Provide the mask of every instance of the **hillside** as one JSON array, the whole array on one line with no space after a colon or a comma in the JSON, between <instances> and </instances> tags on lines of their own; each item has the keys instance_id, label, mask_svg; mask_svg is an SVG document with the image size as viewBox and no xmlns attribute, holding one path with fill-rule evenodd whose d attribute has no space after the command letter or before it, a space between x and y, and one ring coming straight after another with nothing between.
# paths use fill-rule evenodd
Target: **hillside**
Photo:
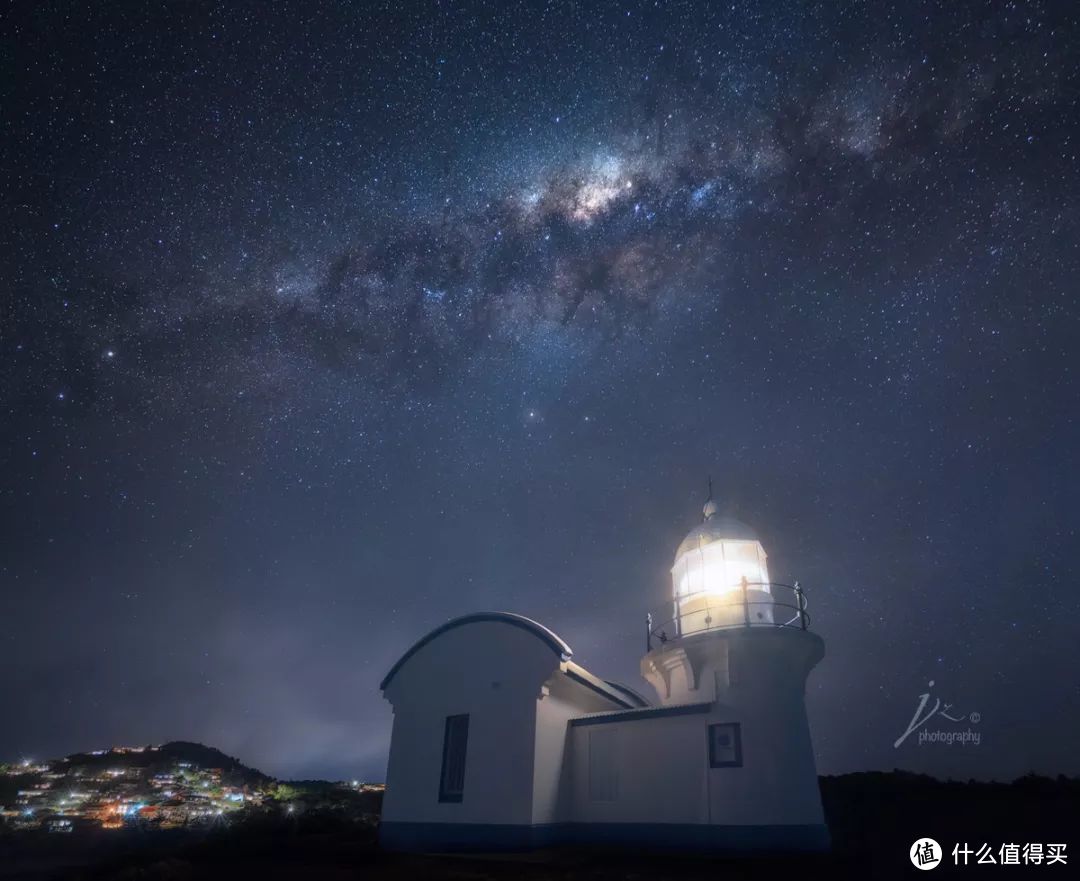
<instances>
[{"instance_id":1,"label":"hillside","mask_svg":"<svg viewBox=\"0 0 1080 881\"><path fill-rule=\"evenodd\" d=\"M196 742L172 741L157 747L128 748L73 754L50 764L56 772L66 772L81 769L90 772L108 768L120 768L139 769L147 775L165 772L179 763L188 763L194 767L204 769L221 769L222 781L231 785L259 786L273 782L274 778L248 766L217 749Z\"/></svg>"},{"instance_id":2,"label":"hillside","mask_svg":"<svg viewBox=\"0 0 1080 881\"><path fill-rule=\"evenodd\" d=\"M27 761L0 769L0 816L5 830L18 833L35 831L66 832L89 829L116 830L127 828L150 829L190 828L222 823L270 806L278 798L279 786L274 779L213 748L198 743L172 742L159 746L117 747L76 754L39 764ZM299 795L290 788L289 798Z\"/></svg>"}]
</instances>

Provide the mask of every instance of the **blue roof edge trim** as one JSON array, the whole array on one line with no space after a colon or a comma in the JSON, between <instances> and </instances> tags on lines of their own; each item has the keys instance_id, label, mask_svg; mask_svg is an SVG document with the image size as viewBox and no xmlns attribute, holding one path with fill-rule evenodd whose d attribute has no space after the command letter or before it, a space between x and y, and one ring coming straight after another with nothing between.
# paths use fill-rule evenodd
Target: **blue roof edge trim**
<instances>
[{"instance_id":1,"label":"blue roof edge trim","mask_svg":"<svg viewBox=\"0 0 1080 881\"><path fill-rule=\"evenodd\" d=\"M573 653L567 643L551 630L531 619L515 613L503 612L483 612L463 616L450 620L431 631L407 650L391 668L380 683L379 690L384 691L399 669L422 647L447 631L469 624L489 622L506 624L525 630L541 640L563 661L569 660Z\"/></svg>"},{"instance_id":2,"label":"blue roof edge trim","mask_svg":"<svg viewBox=\"0 0 1080 881\"><path fill-rule=\"evenodd\" d=\"M652 706L647 699L635 690L621 683L610 680L605 680L606 684L625 695L633 703L642 708L646 708Z\"/></svg>"},{"instance_id":3,"label":"blue roof edge trim","mask_svg":"<svg viewBox=\"0 0 1080 881\"><path fill-rule=\"evenodd\" d=\"M629 702L622 692L578 665L574 664L570 666L564 671L566 676L598 694L613 703L627 710L636 708L634 704Z\"/></svg>"}]
</instances>

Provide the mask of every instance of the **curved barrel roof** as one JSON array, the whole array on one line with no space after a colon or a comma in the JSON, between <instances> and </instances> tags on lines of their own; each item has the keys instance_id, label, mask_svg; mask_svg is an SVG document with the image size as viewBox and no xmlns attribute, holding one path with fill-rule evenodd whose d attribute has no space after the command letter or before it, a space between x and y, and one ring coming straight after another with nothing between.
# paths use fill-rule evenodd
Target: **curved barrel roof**
<instances>
[{"instance_id":1,"label":"curved barrel roof","mask_svg":"<svg viewBox=\"0 0 1080 881\"><path fill-rule=\"evenodd\" d=\"M399 669L422 647L447 631L472 623L494 622L520 628L532 634L543 642L563 661L569 660L573 653L570 647L555 633L532 619L514 613L504 612L485 612L471 614L453 619L434 629L414 644L392 667L380 683L380 690L384 691Z\"/></svg>"}]
</instances>

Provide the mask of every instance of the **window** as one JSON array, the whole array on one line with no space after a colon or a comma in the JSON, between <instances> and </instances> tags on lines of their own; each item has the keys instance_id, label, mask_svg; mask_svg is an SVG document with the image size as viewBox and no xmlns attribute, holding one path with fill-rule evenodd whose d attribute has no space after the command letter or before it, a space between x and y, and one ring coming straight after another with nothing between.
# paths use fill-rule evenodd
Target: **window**
<instances>
[{"instance_id":1,"label":"window","mask_svg":"<svg viewBox=\"0 0 1080 881\"><path fill-rule=\"evenodd\" d=\"M588 751L589 769L589 796L591 801L615 801L618 797L617 732L616 727L600 726L589 731Z\"/></svg>"},{"instance_id":2,"label":"window","mask_svg":"<svg viewBox=\"0 0 1080 881\"><path fill-rule=\"evenodd\" d=\"M469 719L469 714L447 716L445 724L443 751L439 793L439 802L461 802L463 798Z\"/></svg>"},{"instance_id":3,"label":"window","mask_svg":"<svg viewBox=\"0 0 1080 881\"><path fill-rule=\"evenodd\" d=\"M739 767L743 765L741 745L741 729L739 723L719 723L708 725L709 763L711 768L734 767Z\"/></svg>"}]
</instances>

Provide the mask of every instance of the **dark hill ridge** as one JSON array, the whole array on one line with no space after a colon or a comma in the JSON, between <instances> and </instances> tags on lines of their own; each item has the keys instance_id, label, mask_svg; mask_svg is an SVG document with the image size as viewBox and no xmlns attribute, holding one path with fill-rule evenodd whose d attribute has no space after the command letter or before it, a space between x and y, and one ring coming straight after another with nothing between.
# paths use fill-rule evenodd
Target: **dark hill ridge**
<instances>
[{"instance_id":1,"label":"dark hill ridge","mask_svg":"<svg viewBox=\"0 0 1080 881\"><path fill-rule=\"evenodd\" d=\"M77 753L51 763L56 771L68 771L78 768L93 770L122 767L140 769L149 774L167 771L177 763L189 763L193 766L204 769L221 769L223 781L234 784L261 785L272 783L274 778L245 765L235 758L227 755L218 749L194 742L174 741L155 747L149 746L139 749L121 748L99 752Z\"/></svg>"},{"instance_id":2,"label":"dark hill ridge","mask_svg":"<svg viewBox=\"0 0 1080 881\"><path fill-rule=\"evenodd\" d=\"M952 849L965 843L975 848L989 844L996 856L1002 844L1067 843L1070 864L1080 822L1080 779L1029 774L1008 782L942 780L897 769L891 772L861 772L820 778L823 803L836 857L843 860L852 877L894 877L912 871L905 858L913 842L925 836L937 840L945 850L950 871L965 871L953 863ZM986 865L968 867L973 876L984 877Z\"/></svg>"}]
</instances>

